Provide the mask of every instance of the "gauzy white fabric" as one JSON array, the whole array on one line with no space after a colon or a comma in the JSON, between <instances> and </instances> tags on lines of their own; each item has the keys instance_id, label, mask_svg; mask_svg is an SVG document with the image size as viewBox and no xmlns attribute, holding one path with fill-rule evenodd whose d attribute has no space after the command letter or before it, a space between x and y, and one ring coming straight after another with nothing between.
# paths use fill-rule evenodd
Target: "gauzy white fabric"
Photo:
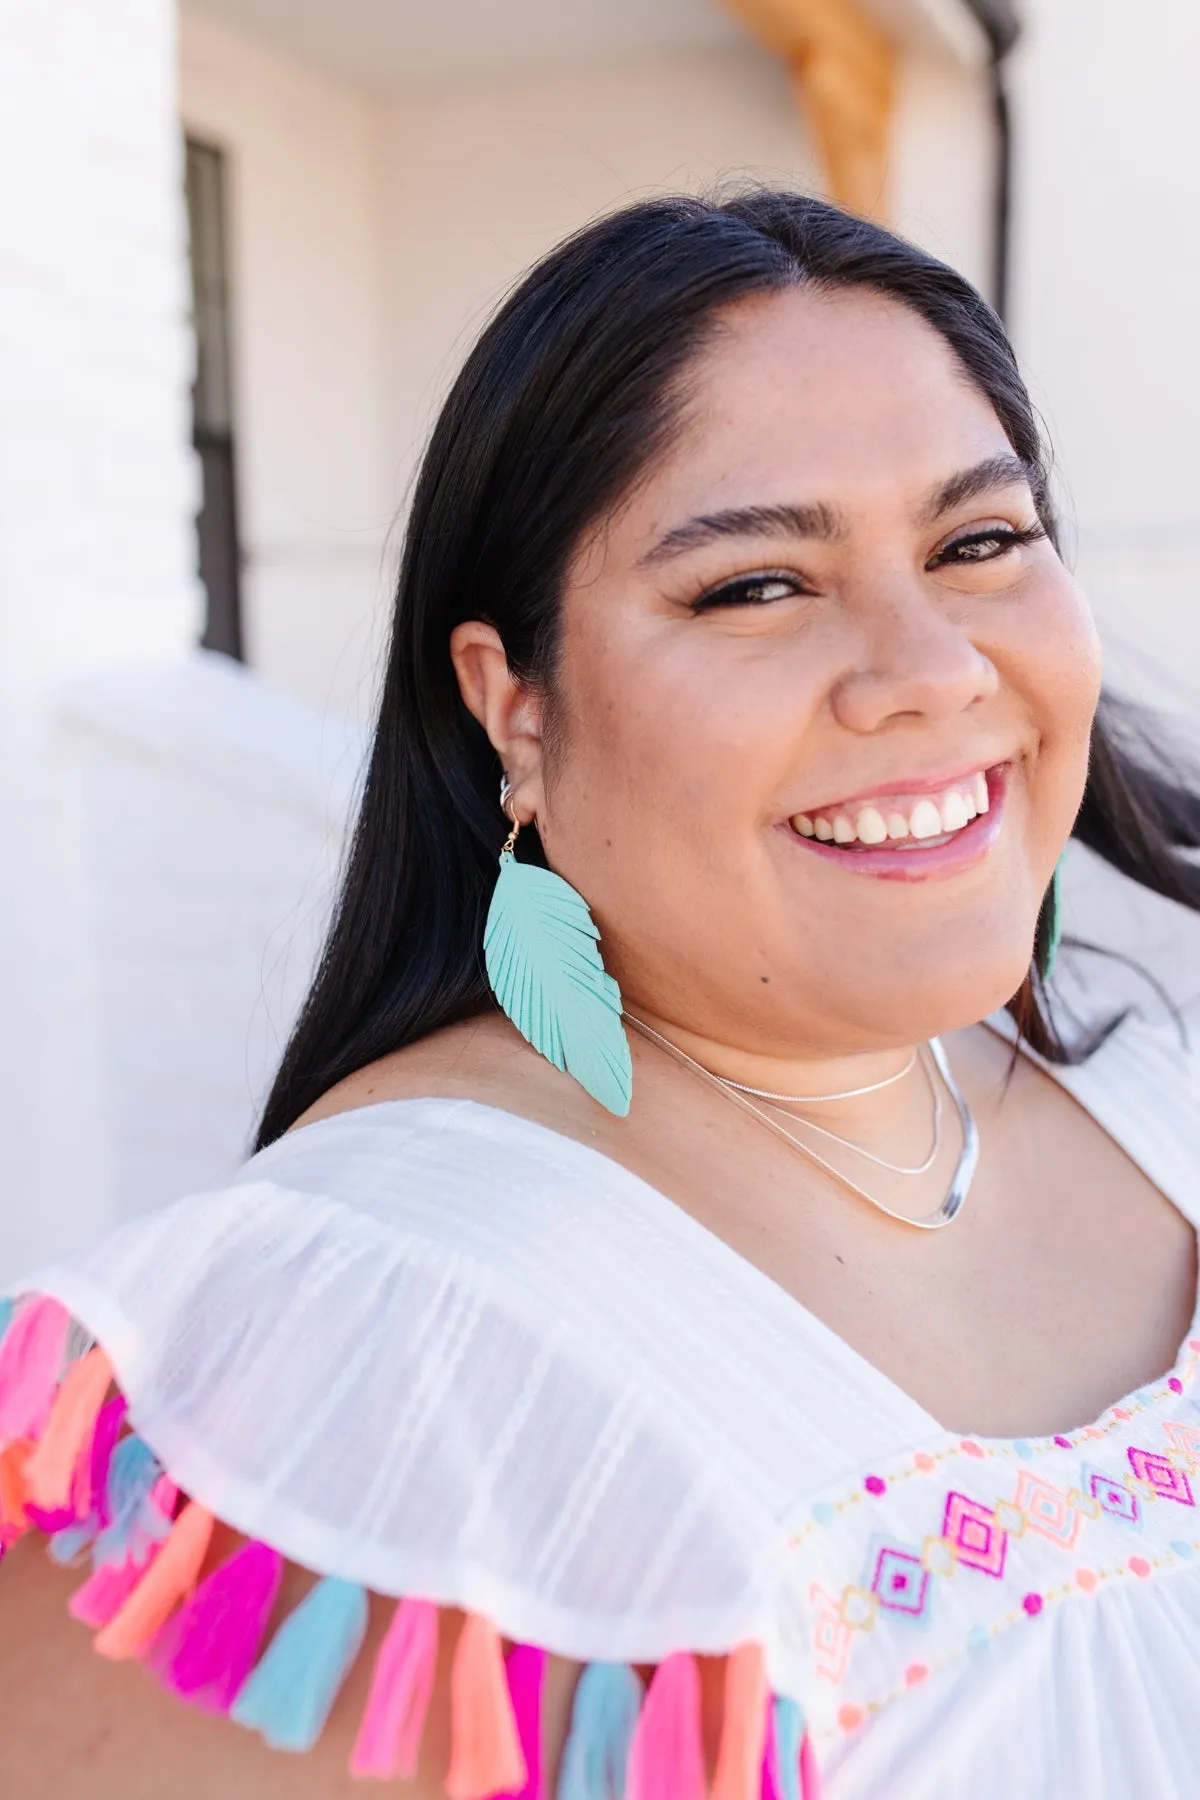
<instances>
[{"instance_id":1,"label":"gauzy white fabric","mask_svg":"<svg viewBox=\"0 0 1200 1800\"><path fill-rule=\"evenodd\" d=\"M378 1104L301 1129L252 1159L229 1189L184 1200L21 1284L59 1297L108 1350L140 1431L181 1485L234 1525L319 1571L488 1613L506 1634L572 1658L653 1661L678 1648L720 1652L750 1638L765 1644L772 1684L805 1707L831 1800L1119 1800L1200 1792L1200 1758L1190 1737L1200 1680L1200 1409L1192 1395L1200 1338L1168 1378L1084 1430L1026 1444L956 1438L796 1301L651 1187L589 1149L512 1115L470 1102L430 1099ZM1190 1218L1200 1196L1197 1074L1172 1027L1131 1022L1064 1082Z\"/></svg>"}]
</instances>

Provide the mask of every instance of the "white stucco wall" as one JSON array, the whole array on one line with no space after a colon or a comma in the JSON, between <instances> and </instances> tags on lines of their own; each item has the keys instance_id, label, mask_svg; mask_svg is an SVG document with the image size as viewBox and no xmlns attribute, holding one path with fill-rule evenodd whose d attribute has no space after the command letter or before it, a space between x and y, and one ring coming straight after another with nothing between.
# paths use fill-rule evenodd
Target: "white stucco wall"
<instances>
[{"instance_id":1,"label":"white stucco wall","mask_svg":"<svg viewBox=\"0 0 1200 1800\"><path fill-rule=\"evenodd\" d=\"M1113 671L1159 705L1170 702L1193 713L1200 691L1200 354L1195 331L1200 280L1200 114L1194 90L1200 63L1200 10L1173 0L1145 0L1134 10L1120 0L1027 0L1027 33L1011 67L1017 135L1014 325L1019 352L1054 439L1078 545L1078 563L1111 645Z\"/></svg>"},{"instance_id":2,"label":"white stucco wall","mask_svg":"<svg viewBox=\"0 0 1200 1800\"><path fill-rule=\"evenodd\" d=\"M386 586L383 546L396 501L386 428L385 341L398 324L385 319L379 111L366 94L301 63L191 7L181 10L180 105L185 129L227 151L237 457L247 656L268 680L338 711L367 711L375 651L372 633Z\"/></svg>"},{"instance_id":3,"label":"white stucco wall","mask_svg":"<svg viewBox=\"0 0 1200 1800\"><path fill-rule=\"evenodd\" d=\"M4 263L0 300L0 806L5 824L0 887L0 1264L60 1232L81 1231L103 1218L112 1198L112 1148L96 1046L97 999L76 812L59 776L57 724L62 687L133 656L151 660L183 654L199 627L199 590L193 577L195 477L187 424L191 350L186 321L173 9L166 0L132 0L101 6L90 0L58 0L54 7L5 7L0 68L0 160L5 168Z\"/></svg>"}]
</instances>

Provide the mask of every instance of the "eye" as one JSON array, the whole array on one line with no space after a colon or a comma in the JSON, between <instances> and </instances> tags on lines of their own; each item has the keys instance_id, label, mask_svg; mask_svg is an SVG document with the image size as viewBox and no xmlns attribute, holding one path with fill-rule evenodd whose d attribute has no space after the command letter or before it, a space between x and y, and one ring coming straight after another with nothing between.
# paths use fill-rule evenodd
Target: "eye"
<instances>
[{"instance_id":1,"label":"eye","mask_svg":"<svg viewBox=\"0 0 1200 1800\"><path fill-rule=\"evenodd\" d=\"M1006 525L996 525L970 532L952 540L937 551L927 564L927 568L966 566L993 561L1014 549L1045 539L1045 530L1039 523L1029 527L1017 528Z\"/></svg>"},{"instance_id":2,"label":"eye","mask_svg":"<svg viewBox=\"0 0 1200 1800\"><path fill-rule=\"evenodd\" d=\"M702 595L693 604L692 613L700 613L723 607L750 606L762 606L797 595L803 591L801 583L793 576L770 573L758 573L728 582Z\"/></svg>"}]
</instances>

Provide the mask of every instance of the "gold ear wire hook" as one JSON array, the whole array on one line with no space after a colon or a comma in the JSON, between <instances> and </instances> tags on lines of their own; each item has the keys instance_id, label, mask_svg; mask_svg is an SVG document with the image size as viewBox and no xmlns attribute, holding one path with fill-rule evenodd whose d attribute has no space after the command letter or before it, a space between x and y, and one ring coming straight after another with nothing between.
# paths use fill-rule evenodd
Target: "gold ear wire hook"
<instances>
[{"instance_id":1,"label":"gold ear wire hook","mask_svg":"<svg viewBox=\"0 0 1200 1800\"><path fill-rule=\"evenodd\" d=\"M502 780L500 794L500 806L503 813L510 819L512 828L500 852L501 856L512 854L520 831L520 824L510 806L511 786L506 775Z\"/></svg>"}]
</instances>

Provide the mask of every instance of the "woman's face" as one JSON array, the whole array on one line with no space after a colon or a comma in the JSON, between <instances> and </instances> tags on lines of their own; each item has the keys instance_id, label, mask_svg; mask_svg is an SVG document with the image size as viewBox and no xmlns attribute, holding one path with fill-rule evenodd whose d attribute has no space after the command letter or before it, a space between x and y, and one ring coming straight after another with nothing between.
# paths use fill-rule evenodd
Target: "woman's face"
<instances>
[{"instance_id":1,"label":"woman's face","mask_svg":"<svg viewBox=\"0 0 1200 1800\"><path fill-rule=\"evenodd\" d=\"M736 306L689 377L684 421L670 452L580 550L567 581L551 745L520 785L518 810L535 810L549 862L587 897L600 927L603 953L630 1006L727 1044L791 1055L838 1054L911 1042L977 1019L1010 998L1027 972L1038 909L1080 802L1099 678L1098 645L1082 594L1039 528L1030 487L995 415L936 333L908 310L873 295L794 290Z\"/></svg>"}]
</instances>

